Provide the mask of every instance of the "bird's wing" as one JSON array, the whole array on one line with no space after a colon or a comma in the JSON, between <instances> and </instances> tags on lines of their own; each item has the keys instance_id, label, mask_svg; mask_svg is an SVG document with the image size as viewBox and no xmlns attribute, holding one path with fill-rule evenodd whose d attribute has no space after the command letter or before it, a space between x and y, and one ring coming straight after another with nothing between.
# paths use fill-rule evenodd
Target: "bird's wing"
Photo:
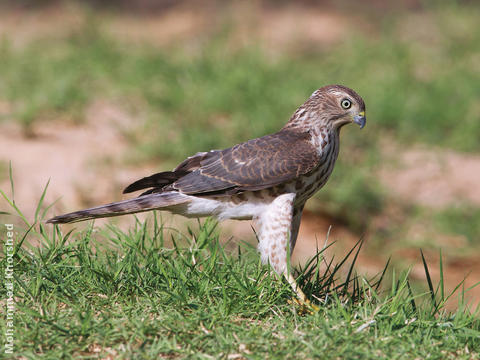
<instances>
[{"instance_id":1,"label":"bird's wing","mask_svg":"<svg viewBox=\"0 0 480 360\"><path fill-rule=\"evenodd\" d=\"M224 150L197 154L199 158L193 157L188 159L177 167L176 171L190 171L186 174L165 188L180 191L186 194L229 194L244 191L253 191L268 188L286 182L311 171L318 165L319 157L317 149L311 144L311 134L285 130L277 133L249 141Z\"/></svg>"},{"instance_id":2,"label":"bird's wing","mask_svg":"<svg viewBox=\"0 0 480 360\"><path fill-rule=\"evenodd\" d=\"M141 179L128 186L123 192L126 193L149 188L141 195L176 190L186 194L219 194L230 194L249 190L253 191L268 188L288 181L311 171L318 165L319 157L317 150L311 143L311 134L284 130L277 133L252 140L224 150L214 150L207 152L200 152L188 158L180 164L172 171L161 172Z\"/></svg>"}]
</instances>

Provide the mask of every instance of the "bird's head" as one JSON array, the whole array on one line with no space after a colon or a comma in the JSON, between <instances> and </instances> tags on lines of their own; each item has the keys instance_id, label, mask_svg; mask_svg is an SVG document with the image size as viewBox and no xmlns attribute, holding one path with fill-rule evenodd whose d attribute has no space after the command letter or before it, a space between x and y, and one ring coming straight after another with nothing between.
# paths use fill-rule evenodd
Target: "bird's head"
<instances>
[{"instance_id":1,"label":"bird's head","mask_svg":"<svg viewBox=\"0 0 480 360\"><path fill-rule=\"evenodd\" d=\"M338 130L344 125L352 122L357 124L362 128L366 125L365 104L362 98L353 90L347 87L340 85L329 85L316 90L310 97L295 113L292 117L289 123L296 126L324 126L331 129Z\"/></svg>"}]
</instances>

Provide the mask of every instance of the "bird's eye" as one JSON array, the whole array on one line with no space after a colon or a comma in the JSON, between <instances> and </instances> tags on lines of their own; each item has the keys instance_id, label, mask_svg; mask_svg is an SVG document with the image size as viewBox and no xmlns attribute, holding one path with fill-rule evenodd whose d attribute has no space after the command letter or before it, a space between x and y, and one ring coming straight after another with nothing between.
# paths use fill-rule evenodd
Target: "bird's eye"
<instances>
[{"instance_id":1,"label":"bird's eye","mask_svg":"<svg viewBox=\"0 0 480 360\"><path fill-rule=\"evenodd\" d=\"M350 100L348 99L344 99L341 101L341 105L343 109L348 109L350 108L352 104Z\"/></svg>"}]
</instances>

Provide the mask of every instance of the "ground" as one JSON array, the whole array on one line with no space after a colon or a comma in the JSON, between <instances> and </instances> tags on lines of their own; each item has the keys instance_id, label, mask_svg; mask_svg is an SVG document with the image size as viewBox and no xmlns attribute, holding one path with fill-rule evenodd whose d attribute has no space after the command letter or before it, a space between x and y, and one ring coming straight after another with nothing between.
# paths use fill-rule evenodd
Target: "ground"
<instances>
[{"instance_id":1,"label":"ground","mask_svg":"<svg viewBox=\"0 0 480 360\"><path fill-rule=\"evenodd\" d=\"M442 233L431 222L409 221L404 209L420 207L425 212L440 212L460 204L476 207L480 206L480 191L472 174L480 174L480 157L477 152L464 152L426 143L406 144L390 131L375 151L383 157L373 168L374 175L380 179L379 184L393 201L380 213L372 215L371 225L360 232L336 213L318 212L316 203L305 213L294 257L294 262L303 262L325 238L328 228L332 226L330 240L338 240L337 252L342 253L364 233L367 241L365 254L360 257L359 268L367 272L378 272L390 255L399 258L404 266L413 266L413 276L421 263L416 248L436 243L435 250L427 251L430 259L437 260L437 247L443 247L448 258L445 264L451 288L468 273L467 285L472 285L480 278L479 251L459 255L459 248L471 246L471 240L463 234ZM12 116L12 103L0 97L0 113L5 121L0 124L0 158L4 172L0 185L1 190L10 188L7 174L8 162L12 162L17 204L30 218L36 209L32 199L38 199L45 184L50 180L46 203L59 200L54 207L55 213L122 199L121 191L124 186L137 178L172 166L172 159L144 158L139 163L133 158L130 131L137 132L149 115L132 111L121 103L106 97L87 102L81 123L73 121L67 115L56 115L46 121L35 121L26 131ZM263 7L256 5L230 5L223 8L207 23L203 10L178 7L162 13L139 17L126 14L105 13L100 22L100 29L123 44L140 43L161 49L181 43L186 51L196 53L209 36L220 27L225 16L229 18L229 51L254 44L264 47L266 54L274 61L286 52L313 53L315 49L326 51L351 38L354 31L376 38L382 36L366 17L348 14L333 7L308 9L301 6ZM80 6L71 4L30 11L18 8L0 13L0 34L11 39L11 48L20 50L41 39L57 39L60 44L72 32L84 31L85 21L98 21ZM437 51L442 38L437 19L433 15L412 13L396 24L396 30L404 41L427 41L434 47L421 51ZM392 237L388 246L382 247L369 238L391 227L392 218L401 223L401 233ZM230 222L226 227L238 238L252 240L250 222ZM426 82L433 72L419 61L413 75ZM228 123L230 114L220 113L213 116L216 121ZM162 125L161 131L171 131L171 123ZM344 149L339 158L345 161L349 155ZM374 118L364 131L377 126ZM465 61L475 63L476 57L467 57ZM284 113L280 126L290 114ZM473 297L480 298L478 290L474 290ZM131 223L131 219L124 218L125 226Z\"/></svg>"}]
</instances>

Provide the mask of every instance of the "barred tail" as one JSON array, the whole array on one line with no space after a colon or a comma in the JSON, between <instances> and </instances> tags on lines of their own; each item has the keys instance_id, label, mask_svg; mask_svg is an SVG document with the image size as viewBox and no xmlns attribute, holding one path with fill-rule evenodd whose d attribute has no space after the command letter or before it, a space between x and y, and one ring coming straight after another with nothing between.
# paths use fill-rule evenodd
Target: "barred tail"
<instances>
[{"instance_id":1,"label":"barred tail","mask_svg":"<svg viewBox=\"0 0 480 360\"><path fill-rule=\"evenodd\" d=\"M141 196L136 198L108 204L96 207L78 211L54 217L48 220L47 223L60 224L77 222L91 219L109 217L141 212L157 209L167 208L171 206L183 204L190 201L188 196L175 192L167 192L165 193L153 194Z\"/></svg>"}]
</instances>

